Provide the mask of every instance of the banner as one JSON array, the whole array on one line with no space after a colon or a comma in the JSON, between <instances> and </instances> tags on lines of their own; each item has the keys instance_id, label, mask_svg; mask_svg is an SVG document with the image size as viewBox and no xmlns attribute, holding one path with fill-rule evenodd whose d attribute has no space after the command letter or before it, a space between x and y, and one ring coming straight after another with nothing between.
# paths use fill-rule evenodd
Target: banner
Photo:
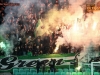
<instances>
[{"instance_id":1,"label":"banner","mask_svg":"<svg viewBox=\"0 0 100 75\"><path fill-rule=\"evenodd\" d=\"M18 59L18 57L16 56L12 56L14 55L6 57L5 57L1 59L0 60L0 70L4 71L5 70L9 70L13 68L19 68L24 67L22 68L27 67L31 67L29 68L37 66L36 65L36 61L39 59ZM51 59L55 60L56 63L54 64L57 66L65 65L69 65L70 62L66 62L66 60L73 60L74 59L73 55L72 57L63 57L57 58L53 58ZM49 61L50 63L51 58L42 58L41 57L40 62L45 61L45 65L48 66L49 66Z\"/></svg>"}]
</instances>

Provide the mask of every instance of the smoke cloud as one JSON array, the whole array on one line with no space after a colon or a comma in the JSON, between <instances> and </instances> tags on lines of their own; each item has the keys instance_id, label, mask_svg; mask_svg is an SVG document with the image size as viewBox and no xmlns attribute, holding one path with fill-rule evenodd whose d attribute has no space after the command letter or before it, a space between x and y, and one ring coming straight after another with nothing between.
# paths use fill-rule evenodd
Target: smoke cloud
<instances>
[{"instance_id":1,"label":"smoke cloud","mask_svg":"<svg viewBox=\"0 0 100 75\"><path fill-rule=\"evenodd\" d=\"M59 36L57 40L56 45L59 45L71 43L71 45L77 47L82 46L86 48L91 45L90 44L92 41L95 47L96 46L100 43L100 24L99 26L100 22L100 18L99 17L100 11L95 11L92 13L85 13L84 10L86 8L81 7L86 5L86 0L69 0L69 3L70 5L68 9L64 8L66 9L59 10L55 8L51 9L46 16L46 18L44 19L42 19L42 24L37 28L37 32L40 32L42 36L44 34L46 34L44 33L50 34L54 31L57 31L57 29L61 28L62 36L63 37ZM85 50L83 56L88 52L88 49L83 49ZM44 28L43 29L40 27L44 26ZM37 33L39 37L40 34Z\"/></svg>"},{"instance_id":2,"label":"smoke cloud","mask_svg":"<svg viewBox=\"0 0 100 75\"><path fill-rule=\"evenodd\" d=\"M81 5L86 1L84 0L78 0L72 1L74 0L69 0L69 3L72 4L68 9L59 10L59 11L56 9L55 8L50 10L46 16L46 18L44 19L42 19L42 23L37 29L37 31L41 33L42 36L45 33L53 33L51 32L57 30L57 26L59 28L61 28L61 33L62 31L63 36L62 38L73 45L77 46L76 45L77 43L78 47L80 45L87 45L92 41L96 44L100 43L99 42L99 35L100 37L99 32L99 21L100 23L99 15L100 11L94 11L93 13L89 13L85 14L82 7L79 5ZM44 26L44 28L43 29L40 27ZM88 16L85 18L83 17ZM43 32L43 33L41 32L42 30ZM68 28L69 26L69 30Z\"/></svg>"},{"instance_id":3,"label":"smoke cloud","mask_svg":"<svg viewBox=\"0 0 100 75\"><path fill-rule=\"evenodd\" d=\"M43 1L41 0L9 0L10 3L18 3L21 5L17 6L6 6L5 11L6 14L3 18L4 22L1 26L0 24L0 35L6 40L4 41L5 40L0 41L0 42L4 42L4 43L6 47L4 48L3 49L4 53L5 51L5 55L10 55L13 51L14 44L15 44L17 40L18 42L18 38L14 35L17 35L18 31L17 28L18 30L18 21L21 20L17 17L22 17L20 16L25 15L29 17L27 18L31 18L31 16L29 10L31 5L34 4L33 6L34 6L37 8L33 10L35 11L39 11L37 10L41 8L45 10L45 5L43 5ZM26 23L25 25L26 25L28 30L29 27ZM24 32L26 31L21 31L24 36ZM12 35L7 35L7 34L11 34ZM8 37L11 39L6 38ZM23 19L25 22L24 18ZM12 32L15 31L14 33Z\"/></svg>"},{"instance_id":4,"label":"smoke cloud","mask_svg":"<svg viewBox=\"0 0 100 75\"><path fill-rule=\"evenodd\" d=\"M41 36L45 34L51 34L53 32L57 31L59 28L61 31L62 35L58 37L56 44L57 46L60 45L64 44L67 45L69 43L71 43L72 46L87 46L89 45L91 41L95 44L93 45L98 45L100 41L100 33L99 35L100 30L99 27L100 29L99 23L100 25L100 19L99 17L100 11L95 11L92 13L85 13L84 11L83 4L85 7L86 3L85 5L86 0L68 0L69 7L59 10L56 8L54 8L48 11L48 12L45 16L45 18L41 19L41 24L37 27L36 32L37 36ZM27 10L29 10L31 4L34 4L36 9L33 11L37 11L41 8L43 9L40 9L45 11L46 9L45 5L43 3L45 2L41 0L10 0L10 2L15 3L20 3L20 6L16 6L12 7L10 6L6 7L5 12L6 12L6 16L4 18L4 22L0 27L0 34L6 39L4 40L8 39L4 37L6 33L10 33L19 26L18 25L16 22L17 21L19 21L19 18L17 19L15 16L16 13L18 17L22 16L20 15L24 15L28 16L29 19L32 16L28 13L31 13ZM11 35L11 39L10 37L9 42L10 45L8 49L8 52L12 52L13 44L15 43L13 43L16 38L14 35ZM62 3L66 0L59 0L59 3ZM13 25L9 23L12 21ZM24 24L28 27L26 28L30 27L26 24ZM15 34L17 35L17 31ZM6 52L6 48L4 51ZM48 0L50 1L52 0ZM10 11L9 9L10 7ZM23 32L22 34L24 34Z\"/></svg>"}]
</instances>

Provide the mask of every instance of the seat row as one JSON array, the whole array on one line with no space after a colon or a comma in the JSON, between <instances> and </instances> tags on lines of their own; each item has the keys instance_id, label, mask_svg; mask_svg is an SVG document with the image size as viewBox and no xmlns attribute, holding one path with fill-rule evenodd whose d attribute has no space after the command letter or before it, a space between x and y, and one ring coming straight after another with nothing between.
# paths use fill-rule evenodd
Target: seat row
<instances>
[{"instance_id":1,"label":"seat row","mask_svg":"<svg viewBox=\"0 0 100 75\"><path fill-rule=\"evenodd\" d=\"M17 72L14 74L12 75L91 75L91 73L89 72L54 72L56 73L52 72L43 72L45 73L41 72L37 73L38 72L23 72L19 73L21 72ZM98 72L94 72L94 75L100 75L100 73Z\"/></svg>"},{"instance_id":2,"label":"seat row","mask_svg":"<svg viewBox=\"0 0 100 75\"><path fill-rule=\"evenodd\" d=\"M18 72L36 72L36 69L32 68L14 68L13 71L13 73Z\"/></svg>"},{"instance_id":3,"label":"seat row","mask_svg":"<svg viewBox=\"0 0 100 75\"><path fill-rule=\"evenodd\" d=\"M36 72L36 69L32 68L14 68L13 70L13 74L15 72ZM69 69L66 68L62 69L58 69L55 71L60 72L74 72L76 70L72 69ZM47 70L46 69L46 71L47 71Z\"/></svg>"}]
</instances>

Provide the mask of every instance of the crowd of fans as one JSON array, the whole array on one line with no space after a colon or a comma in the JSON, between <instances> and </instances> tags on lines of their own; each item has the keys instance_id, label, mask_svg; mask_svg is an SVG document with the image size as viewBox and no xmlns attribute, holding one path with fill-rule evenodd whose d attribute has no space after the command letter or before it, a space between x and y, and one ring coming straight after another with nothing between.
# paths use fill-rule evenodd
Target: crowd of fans
<instances>
[{"instance_id":1,"label":"crowd of fans","mask_svg":"<svg viewBox=\"0 0 100 75\"><path fill-rule=\"evenodd\" d=\"M25 11L22 15L19 15L17 10L12 12L12 7L7 8L9 11L9 15L12 15L13 13L13 17L7 17L6 22L7 23L5 23L5 19L2 18L8 13L5 13L6 6L0 6L0 24L5 24L6 24L6 28L7 32L3 36L8 40L12 40L14 41L14 45L13 54L16 55L27 55L28 52L31 52L33 56L34 55L42 54L53 53L54 51L55 46L56 48L55 41L57 38L59 34L55 33L60 31L58 30L56 31L51 34L50 35L46 34L45 35L41 37L41 36L36 37L34 33L35 31L38 20L45 17L45 13L47 13L47 11L51 9L55 6L59 9L62 9L69 6L68 0L61 0L61 3L60 0L38 0L38 4L39 4L40 8L37 7L36 3L31 4L29 9ZM77 52L80 48L75 49L75 47L73 48L70 44L66 46L63 46L65 45L60 46L59 51L59 53L70 53L72 50L73 49L73 52ZM4 0L0 0L2 2L4 2ZM39 1L41 1L40 4L39 3ZM9 0L5 1L7 2ZM1 54L3 54L2 51ZM44 7L45 5L45 9ZM24 10L24 7L23 8Z\"/></svg>"}]
</instances>

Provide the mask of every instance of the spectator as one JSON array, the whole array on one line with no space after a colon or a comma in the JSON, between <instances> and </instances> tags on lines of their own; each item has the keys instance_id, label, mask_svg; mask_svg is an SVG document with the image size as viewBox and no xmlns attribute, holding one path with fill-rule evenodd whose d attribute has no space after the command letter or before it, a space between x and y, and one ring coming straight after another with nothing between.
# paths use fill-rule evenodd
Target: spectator
<instances>
[{"instance_id":1,"label":"spectator","mask_svg":"<svg viewBox=\"0 0 100 75\"><path fill-rule=\"evenodd\" d=\"M39 58L36 62L36 65L37 73L39 73L41 64L40 60Z\"/></svg>"},{"instance_id":2,"label":"spectator","mask_svg":"<svg viewBox=\"0 0 100 75\"><path fill-rule=\"evenodd\" d=\"M44 74L45 70L45 61L42 61L42 71Z\"/></svg>"},{"instance_id":3,"label":"spectator","mask_svg":"<svg viewBox=\"0 0 100 75\"><path fill-rule=\"evenodd\" d=\"M40 37L38 37L36 41L36 50L37 56L39 53L41 48L41 44Z\"/></svg>"},{"instance_id":4,"label":"spectator","mask_svg":"<svg viewBox=\"0 0 100 75\"><path fill-rule=\"evenodd\" d=\"M55 62L52 58L49 64L50 68L50 72L55 72Z\"/></svg>"},{"instance_id":5,"label":"spectator","mask_svg":"<svg viewBox=\"0 0 100 75\"><path fill-rule=\"evenodd\" d=\"M32 53L29 49L28 52L28 56L32 56Z\"/></svg>"},{"instance_id":6,"label":"spectator","mask_svg":"<svg viewBox=\"0 0 100 75\"><path fill-rule=\"evenodd\" d=\"M33 49L32 50L33 56L36 56L36 43L33 43Z\"/></svg>"},{"instance_id":7,"label":"spectator","mask_svg":"<svg viewBox=\"0 0 100 75\"><path fill-rule=\"evenodd\" d=\"M50 39L49 35L46 35L44 38L43 43L44 47L43 51L44 49L43 54L49 53L48 52L50 48Z\"/></svg>"}]
</instances>

